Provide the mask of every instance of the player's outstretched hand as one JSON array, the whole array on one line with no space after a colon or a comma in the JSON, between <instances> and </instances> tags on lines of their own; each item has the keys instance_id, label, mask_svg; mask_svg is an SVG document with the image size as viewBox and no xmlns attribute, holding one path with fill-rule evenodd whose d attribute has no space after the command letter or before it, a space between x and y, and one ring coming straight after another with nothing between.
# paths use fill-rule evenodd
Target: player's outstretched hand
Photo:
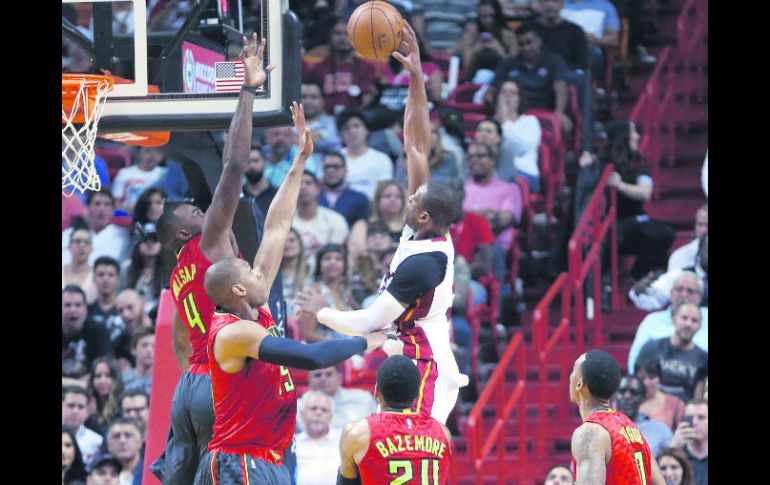
<instances>
[{"instance_id":1,"label":"player's outstretched hand","mask_svg":"<svg viewBox=\"0 0 770 485\"><path fill-rule=\"evenodd\" d=\"M314 148L311 132L309 128L306 124L303 105L298 104L295 100L290 108L293 120L298 133L298 142L297 144L300 149L298 156L302 157L306 160L312 155Z\"/></svg>"},{"instance_id":2,"label":"player's outstretched hand","mask_svg":"<svg viewBox=\"0 0 770 485\"><path fill-rule=\"evenodd\" d=\"M371 350L376 349L382 346L388 339L388 334L386 330L381 330L363 336L367 341L367 350Z\"/></svg>"},{"instance_id":3,"label":"player's outstretched hand","mask_svg":"<svg viewBox=\"0 0 770 485\"><path fill-rule=\"evenodd\" d=\"M422 74L420 58L420 53L416 35L414 31L407 21L404 21L402 42L398 49L392 53L392 56L402 63L406 69L411 75Z\"/></svg>"},{"instance_id":4,"label":"player's outstretched hand","mask_svg":"<svg viewBox=\"0 0 770 485\"><path fill-rule=\"evenodd\" d=\"M322 308L330 306L329 302L318 292L310 290L303 292L298 292L298 293L295 299L295 303L299 308L301 312L309 315L315 319L317 314Z\"/></svg>"},{"instance_id":5,"label":"player's outstretched hand","mask_svg":"<svg viewBox=\"0 0 770 485\"><path fill-rule=\"evenodd\" d=\"M266 43L264 38L258 43L256 31L253 35L253 42L250 48L247 36L243 36L243 48L239 58L244 64L244 84L248 86L259 87L266 81L267 73L273 70L276 66L271 64L263 69L263 55Z\"/></svg>"}]
</instances>

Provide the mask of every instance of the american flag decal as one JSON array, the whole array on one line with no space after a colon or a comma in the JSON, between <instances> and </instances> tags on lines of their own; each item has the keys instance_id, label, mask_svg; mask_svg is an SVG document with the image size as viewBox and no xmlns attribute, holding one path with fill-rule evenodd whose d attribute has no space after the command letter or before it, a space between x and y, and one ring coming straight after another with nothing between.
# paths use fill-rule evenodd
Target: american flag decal
<instances>
[{"instance_id":1,"label":"american flag decal","mask_svg":"<svg viewBox=\"0 0 770 485\"><path fill-rule=\"evenodd\" d=\"M236 92L240 90L244 80L244 67L240 60L235 62L216 62L215 65L216 76L215 87L216 92ZM264 86L260 86L256 91L262 91Z\"/></svg>"}]
</instances>

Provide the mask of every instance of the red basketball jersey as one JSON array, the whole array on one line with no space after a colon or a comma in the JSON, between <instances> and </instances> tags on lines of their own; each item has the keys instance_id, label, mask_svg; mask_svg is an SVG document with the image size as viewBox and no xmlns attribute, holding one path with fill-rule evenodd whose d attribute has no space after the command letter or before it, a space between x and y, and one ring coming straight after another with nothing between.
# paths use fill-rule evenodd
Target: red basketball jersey
<instances>
[{"instance_id":1,"label":"red basketball jersey","mask_svg":"<svg viewBox=\"0 0 770 485\"><path fill-rule=\"evenodd\" d=\"M426 415L411 413L400 413L382 412L366 418L371 431L370 445L358 466L361 477L362 484L397 483L407 485L415 485L428 484L435 485L446 484L450 459L450 445L440 423L436 420Z\"/></svg>"},{"instance_id":2,"label":"red basketball jersey","mask_svg":"<svg viewBox=\"0 0 770 485\"><path fill-rule=\"evenodd\" d=\"M624 414L611 409L607 411L598 411L591 414L584 422L592 422L600 425L610 433L612 444L612 455L606 471L606 485L646 485L651 483L651 455L649 446L634 422ZM577 482L577 471L576 464L573 457L573 468L576 472L575 477Z\"/></svg>"},{"instance_id":3,"label":"red basketball jersey","mask_svg":"<svg viewBox=\"0 0 770 485\"><path fill-rule=\"evenodd\" d=\"M217 334L222 328L241 319L233 314L215 313L209 331L208 349L215 419L212 439L208 446L209 451L219 450L232 453L262 454L265 448L281 451L289 447L295 432L296 418L296 395L295 386L288 368L249 358L245 367L238 372L230 373L223 371L214 358L213 344ZM279 336L279 331L268 311L260 307L257 324L265 328L272 336Z\"/></svg>"},{"instance_id":4,"label":"red basketball jersey","mask_svg":"<svg viewBox=\"0 0 770 485\"><path fill-rule=\"evenodd\" d=\"M205 291L204 284L205 271L212 265L199 247L201 236L199 235L186 242L177 255L177 263L171 274L170 284L178 315L189 332L192 351L189 360L190 364L208 364L208 360L206 347L208 338L207 333L216 305Z\"/></svg>"}]
</instances>

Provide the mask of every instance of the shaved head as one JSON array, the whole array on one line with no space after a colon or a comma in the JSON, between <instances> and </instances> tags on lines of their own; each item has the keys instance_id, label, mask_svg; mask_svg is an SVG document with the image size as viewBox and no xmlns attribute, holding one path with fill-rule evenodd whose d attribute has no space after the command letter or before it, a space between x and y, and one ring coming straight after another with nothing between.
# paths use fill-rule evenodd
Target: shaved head
<instances>
[{"instance_id":1,"label":"shaved head","mask_svg":"<svg viewBox=\"0 0 770 485\"><path fill-rule=\"evenodd\" d=\"M233 286L242 282L243 271L249 264L239 258L226 258L214 264L207 269L204 280L205 290L215 303L220 306L226 303L230 298Z\"/></svg>"}]
</instances>

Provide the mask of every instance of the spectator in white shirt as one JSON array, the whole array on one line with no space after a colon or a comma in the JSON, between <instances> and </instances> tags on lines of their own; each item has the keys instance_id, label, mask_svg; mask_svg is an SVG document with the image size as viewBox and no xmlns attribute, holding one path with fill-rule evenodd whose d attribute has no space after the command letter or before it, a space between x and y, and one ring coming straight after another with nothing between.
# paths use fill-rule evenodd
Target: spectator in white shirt
<instances>
[{"instance_id":1,"label":"spectator in white shirt","mask_svg":"<svg viewBox=\"0 0 770 485\"><path fill-rule=\"evenodd\" d=\"M84 425L89 413L88 408L89 395L86 389L78 386L65 386L62 390L62 425L70 428L75 431L76 440L82 454L84 463L88 463L103 443L103 437L99 434Z\"/></svg>"},{"instance_id":2,"label":"spectator in white shirt","mask_svg":"<svg viewBox=\"0 0 770 485\"><path fill-rule=\"evenodd\" d=\"M132 212L137 201L146 188L159 183L164 179L167 169L159 164L165 159L160 149L149 147L141 147L137 153L137 161L135 165L123 168L119 170L112 185L112 192L118 203L119 208Z\"/></svg>"},{"instance_id":3,"label":"spectator in white shirt","mask_svg":"<svg viewBox=\"0 0 770 485\"><path fill-rule=\"evenodd\" d=\"M337 126L345 146L341 151L346 158L347 174L347 181L351 188L367 195L371 202L373 198L378 181L394 179L394 165L392 160L384 153L369 147L367 141L369 134L363 115L359 112L353 111L344 111L337 116Z\"/></svg>"},{"instance_id":4,"label":"spectator in white shirt","mask_svg":"<svg viewBox=\"0 0 770 485\"><path fill-rule=\"evenodd\" d=\"M330 396L320 391L310 390L304 394L300 402L300 416L304 426L304 431L297 434L296 438L297 480L297 485L323 485L335 482L340 461L340 457L338 449L341 433L340 428L332 427L331 423L334 410L334 403Z\"/></svg>"},{"instance_id":5,"label":"spectator in white shirt","mask_svg":"<svg viewBox=\"0 0 770 485\"><path fill-rule=\"evenodd\" d=\"M92 251L88 260L90 266L101 256L109 256L121 262L128 258L130 238L127 230L111 223L115 207L115 200L109 189L103 187L98 191L88 193L86 201L86 221L92 237ZM62 232L62 265L71 264L71 255L69 249L70 239L73 228L71 227Z\"/></svg>"}]
</instances>

